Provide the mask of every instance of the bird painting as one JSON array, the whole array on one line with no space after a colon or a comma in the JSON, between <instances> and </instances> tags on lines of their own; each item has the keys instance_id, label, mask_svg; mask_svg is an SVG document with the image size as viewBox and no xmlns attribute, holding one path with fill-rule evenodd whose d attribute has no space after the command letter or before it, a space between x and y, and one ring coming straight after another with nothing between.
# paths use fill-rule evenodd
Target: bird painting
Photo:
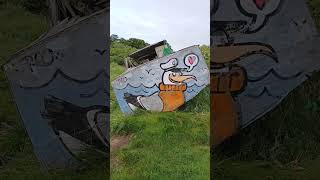
<instances>
[{"instance_id":1,"label":"bird painting","mask_svg":"<svg viewBox=\"0 0 320 180\"><path fill-rule=\"evenodd\" d=\"M141 96L134 95L127 93L124 94L124 98L132 110L139 108L146 110L161 112L173 111L174 110L185 103L184 93L187 88L186 81L195 80L196 82L197 78L193 75L185 75L184 72L187 72L187 68L177 68L178 63L178 59L172 58L168 62L160 64L161 69L163 69L162 81L159 85L159 91L149 96L145 96L141 95Z\"/></svg>"}]
</instances>

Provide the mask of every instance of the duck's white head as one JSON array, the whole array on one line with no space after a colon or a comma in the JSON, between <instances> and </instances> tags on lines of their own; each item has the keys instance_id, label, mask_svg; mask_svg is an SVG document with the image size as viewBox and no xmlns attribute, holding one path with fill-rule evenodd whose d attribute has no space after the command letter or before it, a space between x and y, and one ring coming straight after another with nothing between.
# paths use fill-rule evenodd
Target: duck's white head
<instances>
[{"instance_id":1,"label":"duck's white head","mask_svg":"<svg viewBox=\"0 0 320 180\"><path fill-rule=\"evenodd\" d=\"M169 62L163 63L160 66L164 71L162 78L162 82L166 85L178 85L186 81L187 80L192 79L197 80L195 76L191 75L183 75L184 68L176 68L178 64L178 60L175 58L173 58L168 61Z\"/></svg>"},{"instance_id":2,"label":"duck's white head","mask_svg":"<svg viewBox=\"0 0 320 180\"><path fill-rule=\"evenodd\" d=\"M174 70L169 70L164 72L162 78L162 82L167 85L178 85L183 83L188 80L193 79L193 80L197 80L195 76L191 75L183 75L183 74L180 70L176 69Z\"/></svg>"}]
</instances>

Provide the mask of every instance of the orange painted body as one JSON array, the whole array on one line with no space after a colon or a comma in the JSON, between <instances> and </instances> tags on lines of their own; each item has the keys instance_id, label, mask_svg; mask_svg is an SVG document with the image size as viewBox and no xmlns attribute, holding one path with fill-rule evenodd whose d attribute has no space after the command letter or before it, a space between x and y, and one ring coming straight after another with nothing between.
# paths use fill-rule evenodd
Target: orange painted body
<instances>
[{"instance_id":1,"label":"orange painted body","mask_svg":"<svg viewBox=\"0 0 320 180\"><path fill-rule=\"evenodd\" d=\"M238 66L232 66L229 72L217 73L211 75L211 136L211 145L215 146L219 144L237 132L238 126L239 126L237 108L232 96L233 92L234 93L240 92L245 86L246 80L246 73L244 69Z\"/></svg>"},{"instance_id":2,"label":"orange painted body","mask_svg":"<svg viewBox=\"0 0 320 180\"><path fill-rule=\"evenodd\" d=\"M185 103L184 94L184 92L187 88L186 84L176 85L166 85L162 83L160 83L159 88L160 89L159 96L162 100L163 104L163 112L173 111Z\"/></svg>"}]
</instances>

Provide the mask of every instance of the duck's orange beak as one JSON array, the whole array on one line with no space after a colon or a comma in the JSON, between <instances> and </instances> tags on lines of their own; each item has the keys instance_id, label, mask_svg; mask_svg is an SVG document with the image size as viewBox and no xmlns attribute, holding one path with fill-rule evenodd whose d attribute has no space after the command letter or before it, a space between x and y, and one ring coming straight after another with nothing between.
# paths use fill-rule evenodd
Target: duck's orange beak
<instances>
[{"instance_id":1,"label":"duck's orange beak","mask_svg":"<svg viewBox=\"0 0 320 180\"><path fill-rule=\"evenodd\" d=\"M271 46L265 44L257 43L246 43L242 44L235 44L224 46L218 46L211 48L211 55L212 53L211 63L219 65L220 64L227 64L236 62L241 60L244 58L254 54L262 54L270 57L274 60L277 61L276 53L275 52Z\"/></svg>"},{"instance_id":2,"label":"duck's orange beak","mask_svg":"<svg viewBox=\"0 0 320 180\"><path fill-rule=\"evenodd\" d=\"M191 79L195 79L193 80L197 81L196 77L192 75L175 75L175 76L172 74L170 74L169 77L170 81L174 82L175 83L181 83L185 81Z\"/></svg>"}]
</instances>

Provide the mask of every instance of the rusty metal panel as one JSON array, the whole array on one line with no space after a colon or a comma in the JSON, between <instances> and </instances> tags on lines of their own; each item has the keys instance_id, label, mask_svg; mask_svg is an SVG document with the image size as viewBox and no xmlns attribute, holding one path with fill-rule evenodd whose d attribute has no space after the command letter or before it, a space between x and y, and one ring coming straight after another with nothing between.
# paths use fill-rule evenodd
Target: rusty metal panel
<instances>
[{"instance_id":1,"label":"rusty metal panel","mask_svg":"<svg viewBox=\"0 0 320 180\"><path fill-rule=\"evenodd\" d=\"M213 137L214 144L218 144L236 132L240 128L245 127L256 120L275 107L294 89L303 82L304 82L311 73L320 69L320 58L319 40L317 32L314 24L304 0L211 0L211 99L212 103L211 112L212 129L211 134Z\"/></svg>"},{"instance_id":2,"label":"rusty metal panel","mask_svg":"<svg viewBox=\"0 0 320 180\"><path fill-rule=\"evenodd\" d=\"M67 20L61 23L42 36L35 42L12 57L8 63L4 65L4 69L11 88L12 94L23 122L33 145L35 153L43 166L47 168L61 168L71 166L77 164L77 155L86 148L90 147L105 153L108 146L109 112L107 104L109 104L108 93L107 60L108 62L107 44L109 32L107 21L109 14L105 9L85 18Z\"/></svg>"},{"instance_id":3,"label":"rusty metal panel","mask_svg":"<svg viewBox=\"0 0 320 180\"><path fill-rule=\"evenodd\" d=\"M173 111L194 97L204 88L209 84L209 70L198 46L191 46L164 57L153 60L147 63L134 68L130 69L118 77L112 84L116 97L121 109L125 113L130 113L139 108L142 109L154 111Z\"/></svg>"}]
</instances>

